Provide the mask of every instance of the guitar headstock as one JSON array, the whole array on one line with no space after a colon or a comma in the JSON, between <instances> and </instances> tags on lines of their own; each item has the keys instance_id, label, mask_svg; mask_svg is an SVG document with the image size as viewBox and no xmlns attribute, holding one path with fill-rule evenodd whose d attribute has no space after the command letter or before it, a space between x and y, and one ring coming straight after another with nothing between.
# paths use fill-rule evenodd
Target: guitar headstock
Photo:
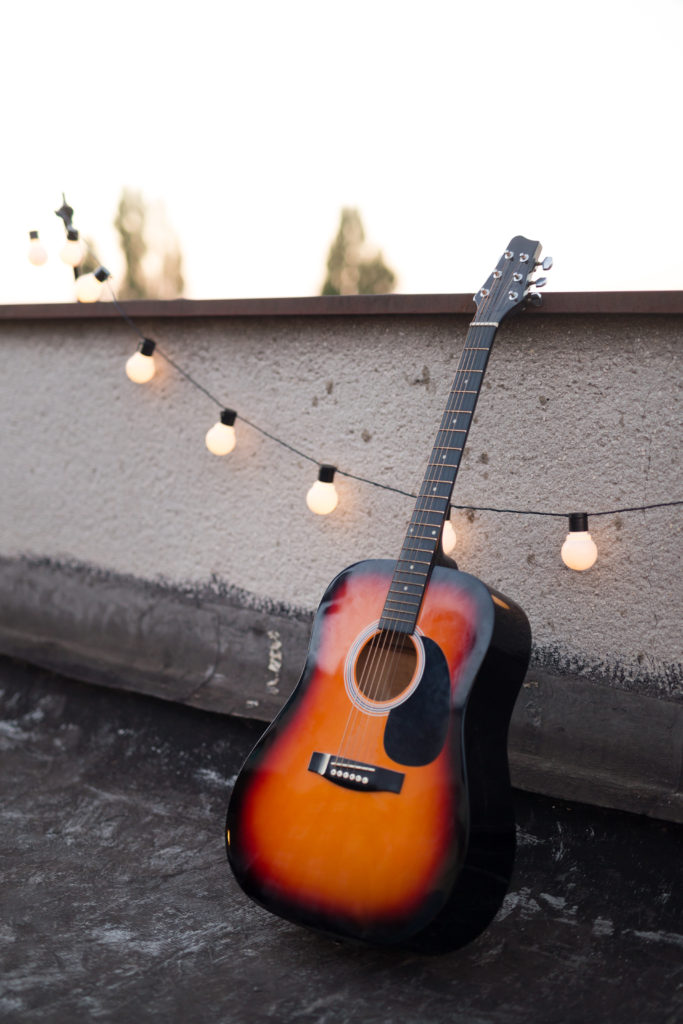
<instances>
[{"instance_id":1,"label":"guitar headstock","mask_svg":"<svg viewBox=\"0 0 683 1024\"><path fill-rule=\"evenodd\" d=\"M542 287L546 282L545 278L530 280L531 275L539 265L548 270L552 265L552 259L547 258L540 264L539 259L542 247L538 241L534 241L516 235L510 242L494 270L473 298L478 308L475 322L485 321L498 324L509 313L528 299L535 298L540 303L540 295L530 290L533 286Z\"/></svg>"}]
</instances>

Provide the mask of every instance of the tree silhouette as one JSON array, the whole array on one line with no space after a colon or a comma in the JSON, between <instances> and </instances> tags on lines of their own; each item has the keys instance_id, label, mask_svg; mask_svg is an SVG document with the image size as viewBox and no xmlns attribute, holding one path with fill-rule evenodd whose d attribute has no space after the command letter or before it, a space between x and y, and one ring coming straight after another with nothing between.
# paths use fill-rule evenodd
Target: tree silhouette
<instances>
[{"instance_id":1,"label":"tree silhouette","mask_svg":"<svg viewBox=\"0 0 683 1024\"><path fill-rule=\"evenodd\" d=\"M114 224L117 230L126 264L125 276L119 291L121 299L157 298L162 299L175 298L182 294L184 283L182 268L182 255L177 238L168 224L162 203L148 204L139 190L123 187Z\"/></svg>"},{"instance_id":2,"label":"tree silhouette","mask_svg":"<svg viewBox=\"0 0 683 1024\"><path fill-rule=\"evenodd\" d=\"M355 208L346 207L342 209L339 230L330 247L327 260L327 275L321 290L321 295L364 294L381 294L393 291L396 283L396 275L385 263L381 251L369 251L365 241L365 234L359 211Z\"/></svg>"}]
</instances>

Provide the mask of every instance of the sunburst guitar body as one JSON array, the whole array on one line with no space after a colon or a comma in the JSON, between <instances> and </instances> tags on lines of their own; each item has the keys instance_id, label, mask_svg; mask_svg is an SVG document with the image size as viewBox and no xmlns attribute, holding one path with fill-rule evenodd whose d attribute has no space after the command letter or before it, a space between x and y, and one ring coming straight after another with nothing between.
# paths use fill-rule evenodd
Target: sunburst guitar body
<instances>
[{"instance_id":1,"label":"sunburst guitar body","mask_svg":"<svg viewBox=\"0 0 683 1024\"><path fill-rule=\"evenodd\" d=\"M397 645L377 643L378 624L396 564L389 561L367 561L348 568L330 584L316 615L306 667L291 698L249 756L236 782L228 813L228 858L245 892L268 909L294 921L346 937L437 952L463 945L482 931L496 913L507 887L514 858L514 825L507 768L506 739L509 717L528 662L530 634L522 611L471 576L448 567L435 567L415 632Z\"/></svg>"},{"instance_id":2,"label":"sunburst guitar body","mask_svg":"<svg viewBox=\"0 0 683 1024\"><path fill-rule=\"evenodd\" d=\"M515 830L507 757L507 734L512 710L529 661L531 637L526 615L513 602L455 566L442 552L440 540L457 472L496 328L504 315L520 301L541 246L518 235L512 241L477 297L478 313L470 326L460 364L398 560L361 561L342 572L329 586L317 611L303 674L289 700L248 757L236 781L227 815L227 848L230 865L242 889L265 908L289 920L345 938L427 952L445 952L471 941L489 924L500 907L514 862Z\"/></svg>"}]
</instances>

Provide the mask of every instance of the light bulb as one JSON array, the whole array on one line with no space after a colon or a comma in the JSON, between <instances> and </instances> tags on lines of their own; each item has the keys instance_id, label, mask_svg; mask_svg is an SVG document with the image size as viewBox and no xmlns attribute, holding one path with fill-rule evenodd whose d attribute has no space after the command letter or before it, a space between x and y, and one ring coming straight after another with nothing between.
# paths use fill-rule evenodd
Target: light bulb
<instances>
[{"instance_id":1,"label":"light bulb","mask_svg":"<svg viewBox=\"0 0 683 1024\"><path fill-rule=\"evenodd\" d=\"M224 409L221 413L220 421L208 430L205 437L206 446L211 453L218 456L226 455L234 449L236 444L236 436L234 425L236 414L234 410Z\"/></svg>"},{"instance_id":2,"label":"light bulb","mask_svg":"<svg viewBox=\"0 0 683 1024\"><path fill-rule=\"evenodd\" d=\"M40 241L38 231L29 231L30 240L28 252L28 258L30 263L35 266L40 266L45 264L48 258L48 253Z\"/></svg>"},{"instance_id":3,"label":"light bulb","mask_svg":"<svg viewBox=\"0 0 683 1024\"><path fill-rule=\"evenodd\" d=\"M313 512L320 515L330 514L336 507L338 503L338 494L333 482L336 467L324 463L319 470L318 478L308 491L306 497L307 506Z\"/></svg>"},{"instance_id":4,"label":"light bulb","mask_svg":"<svg viewBox=\"0 0 683 1024\"><path fill-rule=\"evenodd\" d=\"M597 547L587 529L587 513L574 513L569 515L569 531L561 549L561 556L564 563L572 570L583 571L591 567L597 559Z\"/></svg>"},{"instance_id":5,"label":"light bulb","mask_svg":"<svg viewBox=\"0 0 683 1024\"><path fill-rule=\"evenodd\" d=\"M78 266L82 261L85 255L84 248L79 238L79 232L74 229L68 229L67 234L67 240L60 254L61 259L68 265L74 267Z\"/></svg>"},{"instance_id":6,"label":"light bulb","mask_svg":"<svg viewBox=\"0 0 683 1024\"><path fill-rule=\"evenodd\" d=\"M126 373L130 380L136 383L146 383L154 376L155 370L155 365L153 357L153 353L155 348L155 342L150 339L144 339L141 343L137 352L135 353L127 360L125 369Z\"/></svg>"},{"instance_id":7,"label":"light bulb","mask_svg":"<svg viewBox=\"0 0 683 1024\"><path fill-rule=\"evenodd\" d=\"M81 275L76 279L75 292L77 300L85 303L96 302L100 297L102 291L103 283L110 275L108 271L103 267L99 267L95 272Z\"/></svg>"},{"instance_id":8,"label":"light bulb","mask_svg":"<svg viewBox=\"0 0 683 1024\"><path fill-rule=\"evenodd\" d=\"M456 532L450 519L445 519L441 542L444 553L448 555L453 551L456 545Z\"/></svg>"}]
</instances>

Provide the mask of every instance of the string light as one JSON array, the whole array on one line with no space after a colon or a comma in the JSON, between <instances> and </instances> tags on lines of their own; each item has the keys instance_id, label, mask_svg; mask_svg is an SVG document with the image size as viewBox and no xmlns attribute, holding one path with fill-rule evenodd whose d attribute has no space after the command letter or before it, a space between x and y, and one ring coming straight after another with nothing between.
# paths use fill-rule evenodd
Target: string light
<instances>
[{"instance_id":1,"label":"string light","mask_svg":"<svg viewBox=\"0 0 683 1024\"><path fill-rule=\"evenodd\" d=\"M76 279L75 292L77 300L84 303L89 303L98 301L101 296L104 282L111 276L108 270L101 266L91 273L82 274Z\"/></svg>"},{"instance_id":2,"label":"string light","mask_svg":"<svg viewBox=\"0 0 683 1024\"><path fill-rule=\"evenodd\" d=\"M571 513L569 517L569 531L561 549L561 556L564 563L568 568L578 571L585 571L595 563L598 554L597 547L588 530L588 517L586 513Z\"/></svg>"},{"instance_id":3,"label":"string light","mask_svg":"<svg viewBox=\"0 0 683 1024\"><path fill-rule=\"evenodd\" d=\"M339 498L334 483L334 476L337 468L328 464L322 464L319 469L318 478L307 492L306 503L309 509L317 515L326 515L332 512L337 506Z\"/></svg>"},{"instance_id":4,"label":"string light","mask_svg":"<svg viewBox=\"0 0 683 1024\"><path fill-rule=\"evenodd\" d=\"M151 339L143 338L136 352L126 361L125 371L130 380L139 384L147 383L154 376L156 368L153 355L157 344Z\"/></svg>"},{"instance_id":5,"label":"string light","mask_svg":"<svg viewBox=\"0 0 683 1024\"><path fill-rule=\"evenodd\" d=\"M79 233L76 229L67 228L67 240L59 255L63 262L72 267L77 267L83 260L85 253L84 247L80 240Z\"/></svg>"},{"instance_id":6,"label":"string light","mask_svg":"<svg viewBox=\"0 0 683 1024\"><path fill-rule=\"evenodd\" d=\"M450 518L451 517L445 519L441 540L442 549L447 556L455 549L457 537L455 529Z\"/></svg>"},{"instance_id":7,"label":"string light","mask_svg":"<svg viewBox=\"0 0 683 1024\"><path fill-rule=\"evenodd\" d=\"M220 401L180 366L152 340L144 337L137 325L119 303L111 287L110 273L100 266L96 272L78 277L77 294L81 302L96 301L100 296L102 284L108 281L112 301L121 316L142 339L138 349L126 362L126 374L135 383L146 383L155 375L154 349L192 385L220 407ZM360 482L414 499L418 496L399 488L350 473L329 464L320 464L312 457L242 416L241 420L250 427L296 455L319 466L318 478L307 493L306 500L309 509L320 516L328 514L337 508L339 497L334 484L335 473ZM588 515L604 516L683 505L681 499L651 504L569 515L569 531L561 550L562 559L567 566L577 571L583 571L591 567L597 559L597 548L587 529ZM447 555L455 548L456 536L450 516L453 509L525 516L544 516L567 518L566 512L503 508L486 506L451 505L442 530L442 548ZM234 426L236 415L235 410L223 409L220 420L206 434L206 447L215 454L226 454L234 449L236 441ZM60 257L70 266L77 267L85 256L85 248L72 224L73 211L63 195L63 206L56 213L64 222L68 238ZM29 260L35 265L41 265L47 260L47 253L39 241L37 231L30 231Z\"/></svg>"},{"instance_id":8,"label":"string light","mask_svg":"<svg viewBox=\"0 0 683 1024\"><path fill-rule=\"evenodd\" d=\"M234 425L236 418L236 411L229 409L223 409L219 421L207 431L205 438L206 447L213 455L222 456L228 454L236 447L236 436Z\"/></svg>"},{"instance_id":9,"label":"string light","mask_svg":"<svg viewBox=\"0 0 683 1024\"><path fill-rule=\"evenodd\" d=\"M47 262L48 256L47 251L40 241L38 231L30 231L29 236L30 240L28 252L28 258L30 263L35 266L42 266Z\"/></svg>"}]
</instances>

